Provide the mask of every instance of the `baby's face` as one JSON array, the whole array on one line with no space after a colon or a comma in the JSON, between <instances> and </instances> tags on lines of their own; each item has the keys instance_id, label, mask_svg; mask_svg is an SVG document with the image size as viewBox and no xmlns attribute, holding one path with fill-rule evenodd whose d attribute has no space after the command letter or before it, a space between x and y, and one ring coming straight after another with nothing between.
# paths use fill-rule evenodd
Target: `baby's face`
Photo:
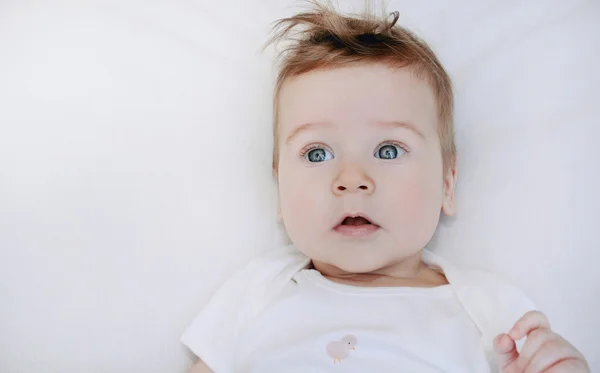
<instances>
[{"instance_id":1,"label":"baby's face","mask_svg":"<svg viewBox=\"0 0 600 373\"><path fill-rule=\"evenodd\" d=\"M428 84L414 77L409 69L393 69L377 64L363 64L349 67L311 72L285 82L280 93L279 120L280 129L278 177L282 218L289 236L298 249L311 258L349 272L360 273L375 271L416 253L424 247L433 235L442 209L452 214L454 178L443 172L441 149L437 130L438 122L435 98ZM343 219L347 216L359 216L363 218Z\"/></svg>"}]
</instances>

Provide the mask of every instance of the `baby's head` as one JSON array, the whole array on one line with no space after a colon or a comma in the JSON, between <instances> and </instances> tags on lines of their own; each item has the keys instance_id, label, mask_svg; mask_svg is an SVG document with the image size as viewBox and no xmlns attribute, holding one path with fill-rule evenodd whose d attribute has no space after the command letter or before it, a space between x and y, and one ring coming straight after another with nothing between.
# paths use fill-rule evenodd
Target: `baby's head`
<instances>
[{"instance_id":1,"label":"baby's head","mask_svg":"<svg viewBox=\"0 0 600 373\"><path fill-rule=\"evenodd\" d=\"M456 154L453 136L453 97L450 79L431 49L407 30L396 25L398 13L387 19L379 19L373 16L353 17L344 16L327 7L315 5L315 10L282 20L278 23L274 40L283 40L300 27L295 41L288 45L283 55L274 97L274 140L273 167L279 186L281 215L289 237L297 248L312 259L352 273L372 272L419 253L430 240L437 226L441 211L448 215L455 213L454 190L456 178Z\"/></svg>"}]
</instances>

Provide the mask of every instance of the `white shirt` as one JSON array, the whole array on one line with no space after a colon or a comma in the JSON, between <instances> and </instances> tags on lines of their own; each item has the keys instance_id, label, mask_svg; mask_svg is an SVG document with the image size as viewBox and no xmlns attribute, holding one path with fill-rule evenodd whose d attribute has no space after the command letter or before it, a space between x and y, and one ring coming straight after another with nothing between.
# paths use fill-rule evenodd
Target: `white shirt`
<instances>
[{"instance_id":1,"label":"white shirt","mask_svg":"<svg viewBox=\"0 0 600 373\"><path fill-rule=\"evenodd\" d=\"M327 279L315 270L307 269L310 261L292 247L287 247L254 262L223 286L185 332L181 340L216 373L311 372L412 372L495 372L496 368L493 359L492 340L497 334L508 331L521 315L535 307L518 290L495 277L481 272L462 272L427 250L423 250L423 260L428 266L444 272L450 284L433 288L389 287L369 288L338 284Z\"/></svg>"}]
</instances>

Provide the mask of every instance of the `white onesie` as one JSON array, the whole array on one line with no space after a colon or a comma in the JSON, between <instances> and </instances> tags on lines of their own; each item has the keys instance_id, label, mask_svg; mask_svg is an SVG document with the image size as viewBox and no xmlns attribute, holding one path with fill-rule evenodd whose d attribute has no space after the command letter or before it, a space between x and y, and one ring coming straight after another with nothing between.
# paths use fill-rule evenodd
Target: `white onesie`
<instances>
[{"instance_id":1,"label":"white onesie","mask_svg":"<svg viewBox=\"0 0 600 373\"><path fill-rule=\"evenodd\" d=\"M182 341L216 373L301 372L462 372L496 372L492 343L497 334L508 331L524 312L535 309L532 303L516 288L487 273L476 271L459 271L448 262L428 251L423 250L423 260L426 265L445 274L450 284L433 288L393 287L369 288L338 284L329 280L313 269L308 269L310 261L291 245L253 262L220 289L184 333Z\"/></svg>"}]
</instances>

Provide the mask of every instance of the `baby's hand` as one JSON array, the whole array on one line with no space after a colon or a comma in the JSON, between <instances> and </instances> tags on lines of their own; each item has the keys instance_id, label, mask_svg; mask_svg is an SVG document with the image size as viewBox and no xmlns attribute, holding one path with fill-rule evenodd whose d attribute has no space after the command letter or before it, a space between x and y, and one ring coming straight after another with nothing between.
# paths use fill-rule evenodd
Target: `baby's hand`
<instances>
[{"instance_id":1,"label":"baby's hand","mask_svg":"<svg viewBox=\"0 0 600 373\"><path fill-rule=\"evenodd\" d=\"M499 334L494 341L494 347L501 373L589 373L589 368L582 354L567 341L550 329L550 325L545 315L537 311L530 311L523 316L513 327L508 334ZM515 342L527 336L527 339L520 353L517 352Z\"/></svg>"}]
</instances>

